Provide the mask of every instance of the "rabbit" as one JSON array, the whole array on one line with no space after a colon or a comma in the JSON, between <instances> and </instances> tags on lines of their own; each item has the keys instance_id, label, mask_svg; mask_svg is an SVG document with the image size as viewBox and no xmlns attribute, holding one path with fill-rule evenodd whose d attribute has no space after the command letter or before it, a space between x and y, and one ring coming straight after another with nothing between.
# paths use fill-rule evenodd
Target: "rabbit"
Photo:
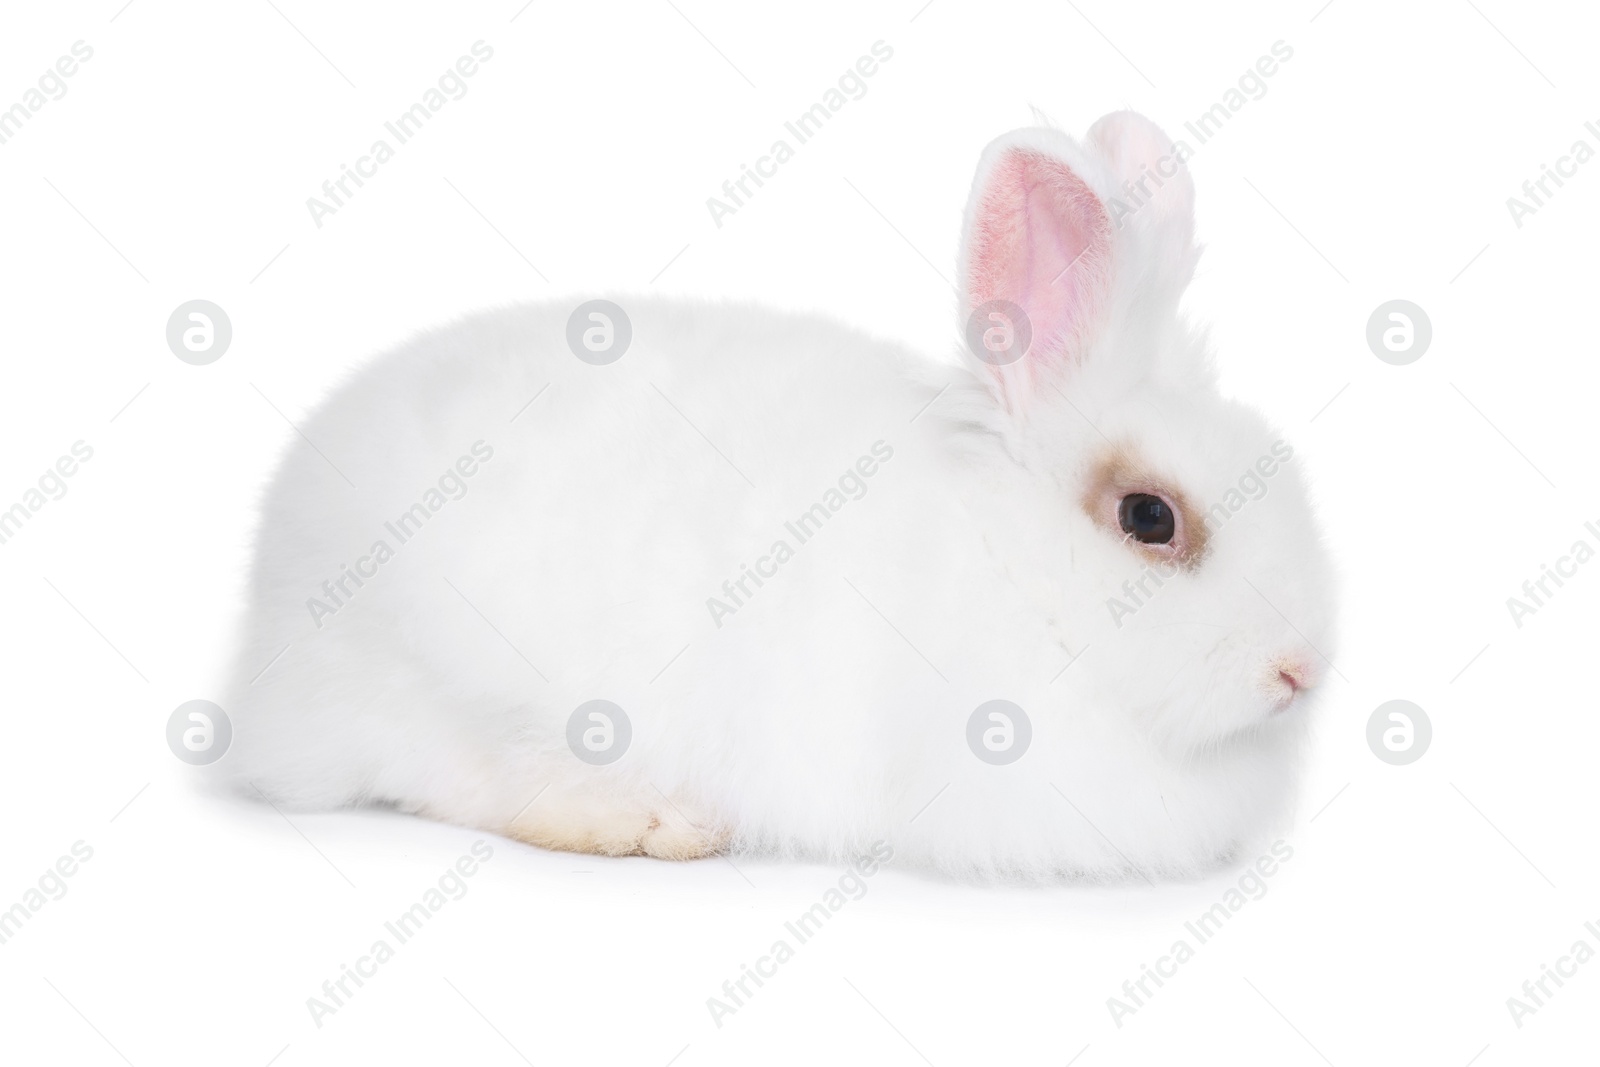
<instances>
[{"instance_id":1,"label":"rabbit","mask_svg":"<svg viewBox=\"0 0 1600 1067\"><path fill-rule=\"evenodd\" d=\"M1256 412L1220 394L1207 342L1178 312L1199 255L1185 151L1140 114L1108 113L1079 141L1054 127L1019 128L983 150L962 226L955 353L937 360L822 318L735 304L618 296L612 303L544 303L496 309L421 335L366 365L305 420L264 495L240 646L224 692L234 740L217 773L239 790L293 811L376 804L558 850L682 860L728 853L809 862L891 853L897 864L977 881L1057 882L1187 878L1224 866L1281 825L1292 803L1335 625L1334 576L1295 450Z\"/></svg>"}]
</instances>

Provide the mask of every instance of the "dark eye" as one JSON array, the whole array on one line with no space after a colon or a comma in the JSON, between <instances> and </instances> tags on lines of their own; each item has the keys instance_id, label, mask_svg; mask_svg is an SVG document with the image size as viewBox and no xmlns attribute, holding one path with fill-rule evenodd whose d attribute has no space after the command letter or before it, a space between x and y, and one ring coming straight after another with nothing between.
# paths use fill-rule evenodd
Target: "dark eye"
<instances>
[{"instance_id":1,"label":"dark eye","mask_svg":"<svg viewBox=\"0 0 1600 1067\"><path fill-rule=\"evenodd\" d=\"M1175 532L1175 518L1172 508L1160 497L1149 494L1130 494L1122 499L1118 511L1120 525L1123 531L1142 543L1153 544L1167 544L1173 539Z\"/></svg>"}]
</instances>

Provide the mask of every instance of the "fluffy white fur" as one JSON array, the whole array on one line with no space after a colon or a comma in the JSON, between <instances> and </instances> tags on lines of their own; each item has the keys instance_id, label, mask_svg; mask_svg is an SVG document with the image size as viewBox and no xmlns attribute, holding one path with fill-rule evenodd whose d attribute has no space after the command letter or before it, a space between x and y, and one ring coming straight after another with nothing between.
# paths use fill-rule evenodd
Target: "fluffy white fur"
<instances>
[{"instance_id":1,"label":"fluffy white fur","mask_svg":"<svg viewBox=\"0 0 1600 1067\"><path fill-rule=\"evenodd\" d=\"M1223 500L1280 436L1253 412L1219 395L1202 341L1177 314L1195 259L1189 178L1183 173L1111 233L1108 288L1075 315L1084 335L1060 351L1030 353L1028 372L927 358L827 321L748 307L617 297L633 321L633 346L612 366L587 366L564 343L570 303L518 307L476 316L420 337L366 366L301 427L356 488L302 441L293 442L264 500L244 639L224 705L236 725L232 751L217 767L242 789L299 809L375 803L561 848L688 858L723 848L822 859L890 842L897 860L967 876L1021 878L1179 876L1224 862L1283 817L1305 737L1306 701L1334 623L1329 570L1294 458L1212 536L1204 556L1116 626L1106 603L1144 570L1146 558L1084 506L1091 479L1115 450L1204 508ZM1171 144L1146 120L1123 112L1103 119L1082 144L1050 128L1016 131L985 151L968 211L968 244L993 169L1014 151L1048 154L1109 203ZM1022 705L1034 725L1031 749L1005 768L981 763L966 746L966 722L978 704L1000 697ZM565 743L568 715L593 697L619 703L633 721L631 750L607 768L580 763ZM494 450L466 486L402 546L386 528L480 440ZM805 545L785 530L881 440L894 454ZM319 629L306 602L381 539L395 552ZM718 628L706 603L783 538L795 552ZM1298 695L1277 674L1297 663Z\"/></svg>"}]
</instances>

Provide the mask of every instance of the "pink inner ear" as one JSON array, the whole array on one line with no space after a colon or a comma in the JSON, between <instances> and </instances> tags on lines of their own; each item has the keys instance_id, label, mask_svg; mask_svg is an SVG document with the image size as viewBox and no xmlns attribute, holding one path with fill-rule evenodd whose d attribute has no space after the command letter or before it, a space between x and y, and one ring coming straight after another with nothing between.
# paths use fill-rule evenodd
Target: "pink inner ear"
<instances>
[{"instance_id":1,"label":"pink inner ear","mask_svg":"<svg viewBox=\"0 0 1600 1067\"><path fill-rule=\"evenodd\" d=\"M1105 210L1088 185L1062 161L1034 152L1014 149L1005 154L992 170L974 222L969 253L968 298L972 308L998 298L1018 304L1029 317L1033 335L1029 358L1052 361L1075 358L1075 341L1093 313L1105 286L1111 229Z\"/></svg>"}]
</instances>

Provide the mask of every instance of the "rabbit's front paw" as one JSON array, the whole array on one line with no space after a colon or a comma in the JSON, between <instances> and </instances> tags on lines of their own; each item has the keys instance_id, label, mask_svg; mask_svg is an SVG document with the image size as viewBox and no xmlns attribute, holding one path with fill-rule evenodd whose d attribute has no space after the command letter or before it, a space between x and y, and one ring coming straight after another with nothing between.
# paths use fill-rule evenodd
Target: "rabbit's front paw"
<instances>
[{"instance_id":1,"label":"rabbit's front paw","mask_svg":"<svg viewBox=\"0 0 1600 1067\"><path fill-rule=\"evenodd\" d=\"M716 827L711 821L678 804L664 803L651 820L652 824L640 840L640 852L656 858L678 860L699 859L726 851L730 836L726 829Z\"/></svg>"},{"instance_id":2,"label":"rabbit's front paw","mask_svg":"<svg viewBox=\"0 0 1600 1067\"><path fill-rule=\"evenodd\" d=\"M506 829L509 836L549 849L615 856L642 855L675 860L699 859L725 851L730 834L690 806L672 801L653 789L651 798L606 798L587 793L542 798L530 806Z\"/></svg>"}]
</instances>

